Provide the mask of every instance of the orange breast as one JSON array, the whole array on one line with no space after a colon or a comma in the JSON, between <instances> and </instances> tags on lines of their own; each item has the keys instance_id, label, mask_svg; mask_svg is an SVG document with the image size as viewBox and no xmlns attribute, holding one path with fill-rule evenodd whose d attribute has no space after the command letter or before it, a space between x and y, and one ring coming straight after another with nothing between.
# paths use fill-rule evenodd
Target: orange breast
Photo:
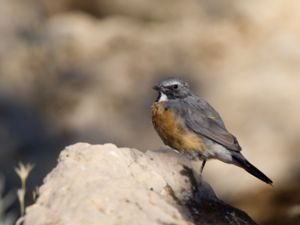
<instances>
[{"instance_id":1,"label":"orange breast","mask_svg":"<svg viewBox=\"0 0 300 225\"><path fill-rule=\"evenodd\" d=\"M169 146L178 150L184 150L186 151L191 150L202 151L204 150L204 146L201 138L192 132L189 132L185 125L184 125L182 120L176 116L172 109L165 109L162 102L157 102L152 105L152 121L156 130L164 143Z\"/></svg>"}]
</instances>

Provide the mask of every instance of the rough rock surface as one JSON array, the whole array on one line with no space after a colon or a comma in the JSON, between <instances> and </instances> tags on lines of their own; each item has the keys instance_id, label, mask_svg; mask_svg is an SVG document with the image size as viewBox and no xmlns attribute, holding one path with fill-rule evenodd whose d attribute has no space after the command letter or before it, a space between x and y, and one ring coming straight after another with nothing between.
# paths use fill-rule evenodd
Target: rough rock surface
<instances>
[{"instance_id":1,"label":"rough rock surface","mask_svg":"<svg viewBox=\"0 0 300 225\"><path fill-rule=\"evenodd\" d=\"M46 178L40 189L40 196L35 204L29 207L25 219L25 225L62 225L103 224L107 225L112 224L120 225L125 224L137 225L156 224L160 225L223 224L237 225L242 224L255 224L247 214L238 209L234 208L218 199L210 186L202 180L198 172L199 163L190 161L169 149L163 149L156 151L148 151L144 153L135 149L119 148L112 144L98 145L92 145L84 143L80 143L66 148L60 155L58 165Z\"/></svg>"}]
</instances>

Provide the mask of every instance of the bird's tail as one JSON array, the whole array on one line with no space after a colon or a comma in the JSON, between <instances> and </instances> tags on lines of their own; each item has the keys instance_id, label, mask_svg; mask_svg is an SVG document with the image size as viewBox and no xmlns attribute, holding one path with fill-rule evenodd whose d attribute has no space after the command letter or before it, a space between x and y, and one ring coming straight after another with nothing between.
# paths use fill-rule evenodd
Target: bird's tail
<instances>
[{"instance_id":1,"label":"bird's tail","mask_svg":"<svg viewBox=\"0 0 300 225\"><path fill-rule=\"evenodd\" d=\"M233 155L232 153L232 159L233 159L235 164L241 167L254 176L259 179L268 184L272 185L273 181L269 178L263 173L253 165L246 159L245 158L241 153L236 152L235 151Z\"/></svg>"}]
</instances>

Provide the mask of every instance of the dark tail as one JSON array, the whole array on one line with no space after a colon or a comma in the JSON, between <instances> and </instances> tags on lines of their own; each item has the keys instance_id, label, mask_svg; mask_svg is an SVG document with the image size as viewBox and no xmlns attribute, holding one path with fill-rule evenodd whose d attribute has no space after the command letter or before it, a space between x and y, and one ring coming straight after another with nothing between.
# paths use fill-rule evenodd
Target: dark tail
<instances>
[{"instance_id":1,"label":"dark tail","mask_svg":"<svg viewBox=\"0 0 300 225\"><path fill-rule=\"evenodd\" d=\"M236 152L235 151L233 155L232 153L232 157L233 159L235 164L241 167L254 176L259 179L263 181L268 184L272 185L273 181L269 178L263 173L248 161L246 160L242 154Z\"/></svg>"}]
</instances>

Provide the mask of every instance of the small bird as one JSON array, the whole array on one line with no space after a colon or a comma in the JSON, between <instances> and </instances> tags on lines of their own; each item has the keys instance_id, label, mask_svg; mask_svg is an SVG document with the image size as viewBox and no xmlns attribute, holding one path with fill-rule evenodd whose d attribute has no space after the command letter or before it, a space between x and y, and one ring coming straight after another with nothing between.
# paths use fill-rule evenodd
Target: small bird
<instances>
[{"instance_id":1,"label":"small bird","mask_svg":"<svg viewBox=\"0 0 300 225\"><path fill-rule=\"evenodd\" d=\"M162 81L152 88L158 92L158 96L152 107L152 121L155 129L164 143L174 149L180 152L185 153L190 157L194 159L199 159L203 160L201 171L201 175L207 159L218 159L226 163L232 164L240 167L259 179L268 184L272 184L272 180L270 179L258 169L254 166L242 155L240 146L235 136L230 133L226 128L224 123L218 112L201 97L196 95L191 91L188 83L182 80L175 78L169 78Z\"/></svg>"}]
</instances>

